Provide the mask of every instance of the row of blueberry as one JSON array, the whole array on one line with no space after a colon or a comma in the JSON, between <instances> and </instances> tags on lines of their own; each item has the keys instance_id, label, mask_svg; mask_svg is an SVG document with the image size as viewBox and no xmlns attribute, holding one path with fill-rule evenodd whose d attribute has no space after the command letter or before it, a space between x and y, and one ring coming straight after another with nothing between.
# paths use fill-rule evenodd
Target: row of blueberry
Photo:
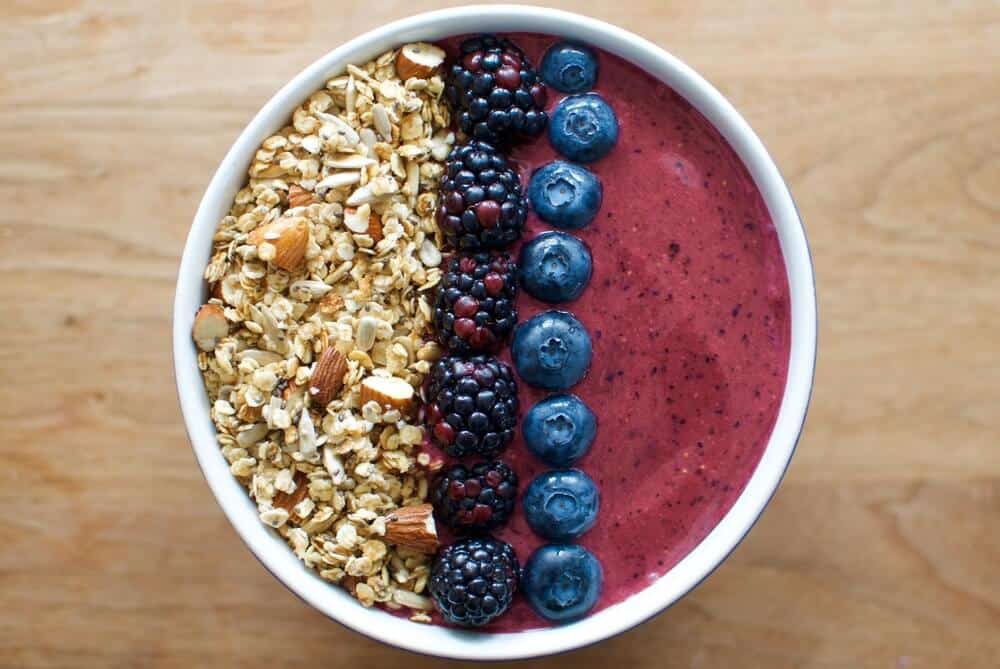
<instances>
[{"instance_id":1,"label":"row of blueberry","mask_svg":"<svg viewBox=\"0 0 1000 669\"><path fill-rule=\"evenodd\" d=\"M518 174L502 152L506 146L541 135L547 123L545 86L523 52L510 41L485 34L465 40L447 72L445 94L458 128L468 139L449 154L439 190L438 227L456 253L448 263L438 289L433 318L439 339L450 352L434 364L425 396L426 419L430 439L451 457L479 456L490 459L469 465L457 463L441 471L429 493L438 521L462 537L442 549L433 564L428 587L438 609L447 622L464 626L483 626L508 611L519 585L521 570L514 547L488 534L510 520L517 496L518 476L504 461L494 459L513 441L519 408L516 382L511 368L492 355L507 342L517 323L518 272L515 263L502 250L521 239L527 214L527 203Z\"/></svg>"},{"instance_id":2,"label":"row of blueberry","mask_svg":"<svg viewBox=\"0 0 1000 669\"><path fill-rule=\"evenodd\" d=\"M591 552L573 542L595 524L601 500L596 484L583 471L569 467L587 453L596 435L596 419L590 408L574 394L553 394L539 402L528 413L522 430L529 449L545 463L555 468L534 478L523 499L526 517L534 532L551 542L534 553L524 568L524 591L536 610L551 621L568 621L585 615L599 599L603 578L601 564ZM512 358L520 376L532 385L554 391L566 391L582 379L591 363L592 345L585 327L569 312L550 310L532 318L515 332ZM592 274L592 257L585 244L572 235L559 231L541 234L524 246L519 260L523 286L528 293L545 302L560 303L577 299L584 292ZM572 162L554 161L535 172L529 186L529 202L538 216L556 228L578 230L592 222L602 204L603 192L600 180L589 170ZM594 93L567 96L556 106L549 129L551 145L571 161L590 162L606 155L618 140L617 117L603 98ZM542 65L542 77L555 88L574 94L590 90L596 81L597 59L587 47L560 43L548 51Z\"/></svg>"}]
</instances>

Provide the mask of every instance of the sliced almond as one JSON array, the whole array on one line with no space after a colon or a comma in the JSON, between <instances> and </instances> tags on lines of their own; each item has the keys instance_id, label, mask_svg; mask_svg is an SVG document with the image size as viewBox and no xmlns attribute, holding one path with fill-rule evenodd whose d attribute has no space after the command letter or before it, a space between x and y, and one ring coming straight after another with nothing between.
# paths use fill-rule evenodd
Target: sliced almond
<instances>
[{"instance_id":1,"label":"sliced almond","mask_svg":"<svg viewBox=\"0 0 1000 669\"><path fill-rule=\"evenodd\" d=\"M337 397L343 385L343 380L348 368L347 360L342 353L331 346L326 349L321 356L312 375L308 391L314 405L324 407Z\"/></svg>"},{"instance_id":2,"label":"sliced almond","mask_svg":"<svg viewBox=\"0 0 1000 669\"><path fill-rule=\"evenodd\" d=\"M304 260L305 254L309 239L309 229L305 218L300 217L283 218L258 228L251 232L248 239L250 243L259 246L265 243L273 245L275 249L274 259L270 262L286 271L293 272L300 268Z\"/></svg>"},{"instance_id":3,"label":"sliced almond","mask_svg":"<svg viewBox=\"0 0 1000 669\"><path fill-rule=\"evenodd\" d=\"M368 166L377 164L376 160L357 154L338 154L324 160L324 164L330 168L339 169L360 169Z\"/></svg>"},{"instance_id":4,"label":"sliced almond","mask_svg":"<svg viewBox=\"0 0 1000 669\"><path fill-rule=\"evenodd\" d=\"M393 600L402 606L421 611L430 611L434 608L432 600L428 597L413 592L409 590L397 588L393 593Z\"/></svg>"},{"instance_id":5,"label":"sliced almond","mask_svg":"<svg viewBox=\"0 0 1000 669\"><path fill-rule=\"evenodd\" d=\"M354 190L350 195L346 201L347 207L356 207L372 203L377 199L370 184L367 184Z\"/></svg>"},{"instance_id":6,"label":"sliced almond","mask_svg":"<svg viewBox=\"0 0 1000 669\"><path fill-rule=\"evenodd\" d=\"M228 335L229 331L229 324L226 318L222 307L213 303L208 303L199 308L195 316L192 331L193 338L197 346L203 351L210 352L214 350L217 340Z\"/></svg>"},{"instance_id":7,"label":"sliced almond","mask_svg":"<svg viewBox=\"0 0 1000 669\"><path fill-rule=\"evenodd\" d=\"M408 382L397 377L389 377L369 376L362 381L361 388L361 405L374 401L383 407L394 408L405 414L413 408L414 400L414 389Z\"/></svg>"},{"instance_id":8,"label":"sliced almond","mask_svg":"<svg viewBox=\"0 0 1000 669\"><path fill-rule=\"evenodd\" d=\"M370 205L364 204L357 208L349 207L345 208L344 215L344 225L352 232L359 234L367 233L369 226L370 219L372 214Z\"/></svg>"},{"instance_id":9,"label":"sliced almond","mask_svg":"<svg viewBox=\"0 0 1000 669\"><path fill-rule=\"evenodd\" d=\"M302 472L297 470L293 479L296 485L295 490L290 494L283 491L278 491L273 498L272 503L275 508L281 508L288 512L293 519L295 517L291 510L308 496L308 477Z\"/></svg>"},{"instance_id":10,"label":"sliced almond","mask_svg":"<svg viewBox=\"0 0 1000 669\"><path fill-rule=\"evenodd\" d=\"M330 189L334 189L355 184L361 181L360 171L338 172L326 177L315 185L316 192L323 193Z\"/></svg>"},{"instance_id":11,"label":"sliced almond","mask_svg":"<svg viewBox=\"0 0 1000 669\"><path fill-rule=\"evenodd\" d=\"M317 200L312 192L306 190L297 184L294 184L289 187L288 198L289 207L300 207L309 205L317 202Z\"/></svg>"},{"instance_id":12,"label":"sliced almond","mask_svg":"<svg viewBox=\"0 0 1000 669\"><path fill-rule=\"evenodd\" d=\"M433 507L429 504L423 504L399 508L385 516L385 538L390 543L422 553L432 554L437 551L439 544L435 522L433 516Z\"/></svg>"},{"instance_id":13,"label":"sliced almond","mask_svg":"<svg viewBox=\"0 0 1000 669\"><path fill-rule=\"evenodd\" d=\"M358 187L348 197L345 203L348 207L360 207L363 205L386 199L399 192L400 187L398 181L391 176L386 175L376 177L366 185Z\"/></svg>"},{"instance_id":14,"label":"sliced almond","mask_svg":"<svg viewBox=\"0 0 1000 669\"><path fill-rule=\"evenodd\" d=\"M321 127L320 134L328 138L333 136L333 134L340 134L352 145L356 145L360 140L359 135L350 124L336 115L323 112L315 112L315 116L325 122L326 127Z\"/></svg>"},{"instance_id":15,"label":"sliced almond","mask_svg":"<svg viewBox=\"0 0 1000 669\"><path fill-rule=\"evenodd\" d=\"M397 74L401 80L406 80L412 77L421 78L429 78L445 60L445 52L435 45L424 42L405 44L397 54L395 63Z\"/></svg>"}]
</instances>

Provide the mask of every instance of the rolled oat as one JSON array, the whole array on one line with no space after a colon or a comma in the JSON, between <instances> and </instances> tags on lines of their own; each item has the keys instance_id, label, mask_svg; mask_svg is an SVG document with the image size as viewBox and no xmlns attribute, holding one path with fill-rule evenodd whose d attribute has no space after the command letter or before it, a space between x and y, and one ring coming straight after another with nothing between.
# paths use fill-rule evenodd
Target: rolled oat
<instances>
[{"instance_id":1,"label":"rolled oat","mask_svg":"<svg viewBox=\"0 0 1000 669\"><path fill-rule=\"evenodd\" d=\"M418 451L425 435L409 410L432 360L441 354L429 335L431 312L428 295L440 278L440 234L434 216L437 182L455 136L448 130L449 112L441 97L444 85L432 66L439 54L417 44L405 58L396 49L330 80L294 111L289 124L263 142L248 170L249 179L215 233L212 258L204 273L213 295L196 320L194 337L222 453L257 505L260 519L284 537L296 555L325 579L344 585L362 604L412 608L414 620L426 621L430 602L424 594L431 556L409 546L393 543L387 535L399 538L398 509L426 506L428 472ZM421 536L415 546L427 549L434 543ZM404 64L406 77L397 76L396 62Z\"/></svg>"}]
</instances>

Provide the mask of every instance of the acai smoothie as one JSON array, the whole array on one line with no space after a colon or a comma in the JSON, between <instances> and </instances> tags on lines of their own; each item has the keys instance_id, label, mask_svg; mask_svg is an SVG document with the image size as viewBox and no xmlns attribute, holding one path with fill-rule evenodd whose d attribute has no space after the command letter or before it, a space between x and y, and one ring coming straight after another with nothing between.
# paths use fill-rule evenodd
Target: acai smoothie
<instances>
[{"instance_id":1,"label":"acai smoothie","mask_svg":"<svg viewBox=\"0 0 1000 669\"><path fill-rule=\"evenodd\" d=\"M590 49L599 64L591 91L608 102L617 119L618 137L607 154L584 165L600 182L602 201L591 221L577 229L567 229L589 249L593 271L584 289L573 300L552 305L521 291L516 301L521 324L551 308L571 313L588 330L593 349L585 377L567 390L585 403L596 417L596 435L588 452L571 465L587 474L599 489L600 509L592 526L577 541L600 561L604 581L592 612L626 599L663 575L707 535L733 505L757 465L773 428L784 387L789 356L789 294L784 264L775 231L762 197L738 156L716 129L680 95L636 66L606 52ZM514 145L509 155L528 191L532 176L551 162L565 160L548 137ZM494 536L511 544L523 562L545 543L519 509ZM529 451L520 428L502 457L516 472L522 488L550 467ZM486 626L493 631L518 631L552 623L538 615L524 598L515 598L510 612ZM560 39L550 35L506 35L537 65ZM531 210L523 236L511 255L535 237L557 230ZM554 392L520 383L520 423L534 405ZM548 88L546 108L550 119L567 94ZM444 44L451 58L459 58L461 37ZM510 363L506 349L497 357Z\"/></svg>"}]
</instances>

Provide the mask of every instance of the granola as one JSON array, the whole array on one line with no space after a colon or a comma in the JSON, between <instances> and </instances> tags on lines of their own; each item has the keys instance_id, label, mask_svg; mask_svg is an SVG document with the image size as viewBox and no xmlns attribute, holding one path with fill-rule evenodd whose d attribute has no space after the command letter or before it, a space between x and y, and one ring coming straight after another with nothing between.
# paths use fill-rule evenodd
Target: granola
<instances>
[{"instance_id":1,"label":"granola","mask_svg":"<svg viewBox=\"0 0 1000 669\"><path fill-rule=\"evenodd\" d=\"M262 143L248 171L249 179L214 235L213 254L204 274L212 294L196 320L194 337L222 453L255 502L262 521L283 536L297 556L323 578L346 587L362 604L411 609L415 620L426 620L431 604L425 592L436 534L427 504L429 455L420 453L425 434L412 409L425 375L443 351L430 339L431 295L441 276L441 233L435 220L438 182L454 139L442 84L425 45L406 45L331 79L292 113L291 123Z\"/></svg>"}]
</instances>

